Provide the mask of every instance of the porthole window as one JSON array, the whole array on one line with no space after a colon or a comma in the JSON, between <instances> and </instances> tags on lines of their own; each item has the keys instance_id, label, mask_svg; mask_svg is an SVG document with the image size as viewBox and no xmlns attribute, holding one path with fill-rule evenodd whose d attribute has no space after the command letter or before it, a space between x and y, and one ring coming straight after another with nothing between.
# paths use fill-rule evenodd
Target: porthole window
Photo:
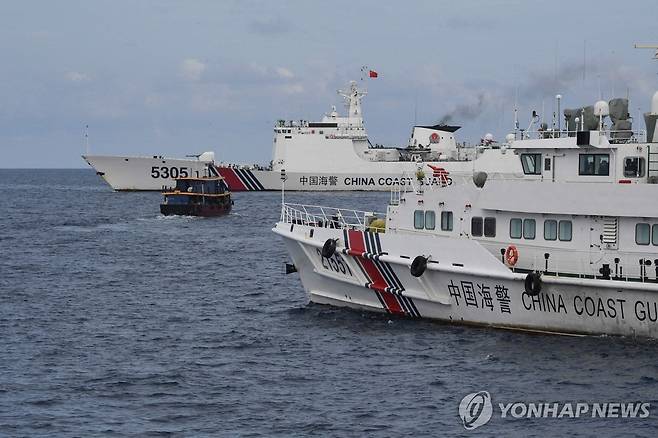
<instances>
[{"instance_id":1,"label":"porthole window","mask_svg":"<svg viewBox=\"0 0 658 438\"><path fill-rule=\"evenodd\" d=\"M510 237L516 239L520 239L522 235L522 220L518 218L514 218L510 220Z\"/></svg>"},{"instance_id":2,"label":"porthole window","mask_svg":"<svg viewBox=\"0 0 658 438\"><path fill-rule=\"evenodd\" d=\"M492 217L486 217L484 220L484 236L487 237L495 237L496 235L496 218Z\"/></svg>"},{"instance_id":3,"label":"porthole window","mask_svg":"<svg viewBox=\"0 0 658 438\"><path fill-rule=\"evenodd\" d=\"M435 212L433 211L426 211L425 214L425 229L432 230L436 229L435 228Z\"/></svg>"},{"instance_id":4,"label":"porthole window","mask_svg":"<svg viewBox=\"0 0 658 438\"><path fill-rule=\"evenodd\" d=\"M416 210L414 213L414 228L417 229L424 229L424 224L425 212L422 210Z\"/></svg>"},{"instance_id":5,"label":"porthole window","mask_svg":"<svg viewBox=\"0 0 658 438\"><path fill-rule=\"evenodd\" d=\"M483 221L482 217L473 217L471 220L471 235L475 237L481 237L483 234Z\"/></svg>"},{"instance_id":6,"label":"porthole window","mask_svg":"<svg viewBox=\"0 0 658 438\"><path fill-rule=\"evenodd\" d=\"M557 221L555 220L545 220L544 223L544 239L548 241L553 241L557 240L557 232L558 228Z\"/></svg>"},{"instance_id":7,"label":"porthole window","mask_svg":"<svg viewBox=\"0 0 658 438\"><path fill-rule=\"evenodd\" d=\"M651 228L649 224L645 223L636 223L635 236L636 244L641 245L649 245L651 238Z\"/></svg>"},{"instance_id":8,"label":"porthole window","mask_svg":"<svg viewBox=\"0 0 658 438\"><path fill-rule=\"evenodd\" d=\"M570 221L565 220L563 221L559 221L559 240L562 241L571 241L572 239L572 222Z\"/></svg>"},{"instance_id":9,"label":"porthole window","mask_svg":"<svg viewBox=\"0 0 658 438\"><path fill-rule=\"evenodd\" d=\"M523 235L524 239L528 239L531 240L535 238L536 230L536 224L534 219L524 219L523 222Z\"/></svg>"},{"instance_id":10,"label":"porthole window","mask_svg":"<svg viewBox=\"0 0 658 438\"><path fill-rule=\"evenodd\" d=\"M441 230L444 231L452 231L453 229L453 213L450 211L443 211L441 214Z\"/></svg>"}]
</instances>

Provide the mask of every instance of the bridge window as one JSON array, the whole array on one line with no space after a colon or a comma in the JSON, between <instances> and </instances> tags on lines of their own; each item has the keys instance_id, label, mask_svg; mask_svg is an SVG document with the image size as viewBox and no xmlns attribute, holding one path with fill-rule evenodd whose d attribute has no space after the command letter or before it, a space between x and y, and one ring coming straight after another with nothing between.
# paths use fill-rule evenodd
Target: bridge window
<instances>
[{"instance_id":1,"label":"bridge window","mask_svg":"<svg viewBox=\"0 0 658 438\"><path fill-rule=\"evenodd\" d=\"M609 176L609 154L580 154L579 161L579 175L588 176Z\"/></svg>"},{"instance_id":2,"label":"bridge window","mask_svg":"<svg viewBox=\"0 0 658 438\"><path fill-rule=\"evenodd\" d=\"M521 154L521 160L524 174L529 175L541 175L541 154Z\"/></svg>"},{"instance_id":3,"label":"bridge window","mask_svg":"<svg viewBox=\"0 0 658 438\"><path fill-rule=\"evenodd\" d=\"M510 220L510 236L511 238L520 239L522 235L522 220L518 218L514 218Z\"/></svg>"},{"instance_id":4,"label":"bridge window","mask_svg":"<svg viewBox=\"0 0 658 438\"><path fill-rule=\"evenodd\" d=\"M641 245L649 245L651 238L651 229L649 224L645 223L637 223L635 230L635 236L636 244Z\"/></svg>"},{"instance_id":5,"label":"bridge window","mask_svg":"<svg viewBox=\"0 0 658 438\"><path fill-rule=\"evenodd\" d=\"M653 225L652 228L652 243L654 246L658 246L658 225Z\"/></svg>"},{"instance_id":6,"label":"bridge window","mask_svg":"<svg viewBox=\"0 0 658 438\"><path fill-rule=\"evenodd\" d=\"M417 229L424 229L425 225L424 219L425 217L425 212L422 210L415 210L414 215L414 228Z\"/></svg>"},{"instance_id":7,"label":"bridge window","mask_svg":"<svg viewBox=\"0 0 658 438\"><path fill-rule=\"evenodd\" d=\"M572 239L572 222L570 221L565 220L563 221L559 221L559 240L562 241L571 241Z\"/></svg>"},{"instance_id":8,"label":"bridge window","mask_svg":"<svg viewBox=\"0 0 658 438\"><path fill-rule=\"evenodd\" d=\"M544 239L548 241L553 241L557 240L558 229L558 225L556 220L545 220L544 223Z\"/></svg>"},{"instance_id":9,"label":"bridge window","mask_svg":"<svg viewBox=\"0 0 658 438\"><path fill-rule=\"evenodd\" d=\"M429 230L434 230L435 228L435 212L433 211L426 211L425 214L425 228Z\"/></svg>"},{"instance_id":10,"label":"bridge window","mask_svg":"<svg viewBox=\"0 0 658 438\"><path fill-rule=\"evenodd\" d=\"M496 218L492 217L488 217L484 218L484 236L487 237L495 237L496 235Z\"/></svg>"},{"instance_id":11,"label":"bridge window","mask_svg":"<svg viewBox=\"0 0 658 438\"><path fill-rule=\"evenodd\" d=\"M449 211L443 211L441 214L441 230L444 231L452 231L453 229L453 212Z\"/></svg>"},{"instance_id":12,"label":"bridge window","mask_svg":"<svg viewBox=\"0 0 658 438\"><path fill-rule=\"evenodd\" d=\"M639 178L644 176L644 158L640 157L626 157L624 160L624 164L623 173L624 177Z\"/></svg>"},{"instance_id":13,"label":"bridge window","mask_svg":"<svg viewBox=\"0 0 658 438\"><path fill-rule=\"evenodd\" d=\"M481 237L483 234L483 221L482 217L473 217L471 221L471 235L475 237Z\"/></svg>"},{"instance_id":14,"label":"bridge window","mask_svg":"<svg viewBox=\"0 0 658 438\"><path fill-rule=\"evenodd\" d=\"M534 219L524 219L523 222L523 235L524 239L528 239L531 240L535 238L536 230L536 224Z\"/></svg>"}]
</instances>

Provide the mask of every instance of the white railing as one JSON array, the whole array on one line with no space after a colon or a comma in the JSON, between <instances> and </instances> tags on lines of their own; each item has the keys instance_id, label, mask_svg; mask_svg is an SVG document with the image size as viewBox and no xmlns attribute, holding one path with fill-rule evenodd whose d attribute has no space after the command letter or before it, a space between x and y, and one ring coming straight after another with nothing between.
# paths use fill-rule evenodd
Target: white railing
<instances>
[{"instance_id":1,"label":"white railing","mask_svg":"<svg viewBox=\"0 0 658 438\"><path fill-rule=\"evenodd\" d=\"M639 129L633 130L618 130L605 129L598 131L602 133L609 139L610 143L642 143L646 142L646 130ZM515 140L536 139L562 138L575 137L579 131L556 130L552 130L532 130L528 131L524 130L519 130L515 132Z\"/></svg>"},{"instance_id":2,"label":"white railing","mask_svg":"<svg viewBox=\"0 0 658 438\"><path fill-rule=\"evenodd\" d=\"M320 227L344 229L351 229L364 231L373 226L373 221L377 219L385 219L386 214L382 213L373 212L309 205L284 203L282 206L281 221L285 223L306 225L316 227Z\"/></svg>"}]
</instances>

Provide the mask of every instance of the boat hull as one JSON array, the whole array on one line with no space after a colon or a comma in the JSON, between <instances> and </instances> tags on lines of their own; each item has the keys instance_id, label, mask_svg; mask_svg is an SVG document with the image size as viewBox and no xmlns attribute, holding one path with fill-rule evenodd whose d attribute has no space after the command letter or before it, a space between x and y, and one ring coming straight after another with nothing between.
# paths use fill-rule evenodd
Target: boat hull
<instances>
[{"instance_id":1,"label":"boat hull","mask_svg":"<svg viewBox=\"0 0 658 438\"><path fill-rule=\"evenodd\" d=\"M367 232L339 230L279 222L273 230L283 238L310 300L317 303L335 305L416 318L425 318L453 323L572 335L615 335L658 338L658 290L655 284L638 283L607 280L560 278L544 276L540 294L531 297L525 290L525 275L512 273L474 240L466 239L444 239L391 233L377 234ZM419 254L432 255L428 268L420 278L412 277L409 267L414 257ZM338 250L330 259L320 256L322 246L328 238L338 239Z\"/></svg>"},{"instance_id":2,"label":"boat hull","mask_svg":"<svg viewBox=\"0 0 658 438\"><path fill-rule=\"evenodd\" d=\"M230 213L232 207L230 203L226 205L205 205L183 204L161 204L160 207L161 214L168 216L174 215L210 217L221 216Z\"/></svg>"}]
</instances>

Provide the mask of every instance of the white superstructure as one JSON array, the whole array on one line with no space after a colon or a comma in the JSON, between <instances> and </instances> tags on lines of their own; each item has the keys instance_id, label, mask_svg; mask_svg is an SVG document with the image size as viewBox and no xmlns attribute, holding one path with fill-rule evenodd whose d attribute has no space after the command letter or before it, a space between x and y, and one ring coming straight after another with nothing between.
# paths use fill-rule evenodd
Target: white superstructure
<instances>
[{"instance_id":1,"label":"white superstructure","mask_svg":"<svg viewBox=\"0 0 658 438\"><path fill-rule=\"evenodd\" d=\"M373 190L386 191L396 184L410 184L410 180L400 180L400 174L415 171L417 162L426 162L428 175L427 184L436 183L432 175L435 171L444 174L472 174L474 170L511 175L521 173L519 160L487 143L467 148L455 140L455 132L460 127L439 124L413 127L409 143L403 147L387 147L371 143L367 135L363 119L361 102L366 92L359 89L353 80L348 90L338 92L345 99L346 115L340 116L335 107L318 122L279 120L274 128L272 163L267 169L237 165L219 166L219 171L227 180L234 191L245 190L278 190L280 186L280 173L285 170L287 190L323 191L328 190ZM250 172L249 178L244 178L237 170Z\"/></svg>"}]
</instances>

